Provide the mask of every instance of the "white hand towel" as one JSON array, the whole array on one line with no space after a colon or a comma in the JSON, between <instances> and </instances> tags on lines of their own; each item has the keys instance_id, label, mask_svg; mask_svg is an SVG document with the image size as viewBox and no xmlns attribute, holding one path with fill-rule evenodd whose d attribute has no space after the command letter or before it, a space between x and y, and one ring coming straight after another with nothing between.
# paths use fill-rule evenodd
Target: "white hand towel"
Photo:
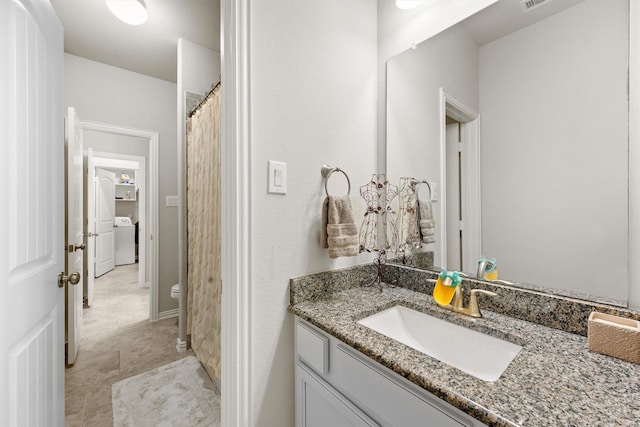
<instances>
[{"instance_id":1,"label":"white hand towel","mask_svg":"<svg viewBox=\"0 0 640 427\"><path fill-rule=\"evenodd\" d=\"M421 238L422 242L429 244L430 243L435 243L435 221L433 215L431 203L432 202L428 201L418 200L419 223L420 229Z\"/></svg>"},{"instance_id":2,"label":"white hand towel","mask_svg":"<svg viewBox=\"0 0 640 427\"><path fill-rule=\"evenodd\" d=\"M335 258L343 256L355 256L359 253L358 240L358 230L352 210L351 201L348 195L342 196L327 196L323 203L322 216L321 246L328 249L330 258Z\"/></svg>"}]
</instances>

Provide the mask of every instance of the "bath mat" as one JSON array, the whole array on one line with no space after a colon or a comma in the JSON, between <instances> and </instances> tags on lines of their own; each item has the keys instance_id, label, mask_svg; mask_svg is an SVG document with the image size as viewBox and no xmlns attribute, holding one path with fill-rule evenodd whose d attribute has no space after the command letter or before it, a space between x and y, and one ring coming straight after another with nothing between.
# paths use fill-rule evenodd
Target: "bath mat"
<instances>
[{"instance_id":1,"label":"bath mat","mask_svg":"<svg viewBox=\"0 0 640 427\"><path fill-rule=\"evenodd\" d=\"M193 355L172 363L120 381L112 385L113 427L180 426L195 426L220 427L220 394L217 388L199 362Z\"/></svg>"}]
</instances>

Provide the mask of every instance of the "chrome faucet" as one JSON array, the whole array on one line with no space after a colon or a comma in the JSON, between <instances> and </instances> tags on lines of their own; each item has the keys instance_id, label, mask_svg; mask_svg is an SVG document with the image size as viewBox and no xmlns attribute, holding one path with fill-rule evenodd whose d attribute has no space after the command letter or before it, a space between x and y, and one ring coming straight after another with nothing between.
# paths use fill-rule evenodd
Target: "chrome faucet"
<instances>
[{"instance_id":1,"label":"chrome faucet","mask_svg":"<svg viewBox=\"0 0 640 427\"><path fill-rule=\"evenodd\" d=\"M468 309L464 307L463 298L463 290L461 285L456 287L452 303L445 306L438 304L443 308L458 313L470 316L476 318L481 318L482 314L479 307L477 299L477 294L480 293L492 296L497 296L496 293L481 289L473 289L471 292Z\"/></svg>"},{"instance_id":2,"label":"chrome faucet","mask_svg":"<svg viewBox=\"0 0 640 427\"><path fill-rule=\"evenodd\" d=\"M484 275L486 271L488 261L483 257L478 262L478 267L476 277L481 280L484 280Z\"/></svg>"}]
</instances>

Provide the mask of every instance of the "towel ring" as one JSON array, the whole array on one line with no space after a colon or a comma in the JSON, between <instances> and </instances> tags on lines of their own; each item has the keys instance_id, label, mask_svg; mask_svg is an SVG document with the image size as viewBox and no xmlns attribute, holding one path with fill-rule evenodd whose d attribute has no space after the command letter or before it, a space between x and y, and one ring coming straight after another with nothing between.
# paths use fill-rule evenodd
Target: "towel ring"
<instances>
[{"instance_id":1,"label":"towel ring","mask_svg":"<svg viewBox=\"0 0 640 427\"><path fill-rule=\"evenodd\" d=\"M415 179L412 179L411 184L414 188L414 192L416 193L416 198L418 193L418 188L420 184L424 184L423 183L427 185L429 192L429 200L431 200L432 196L431 192L431 188L430 183L426 180L419 181Z\"/></svg>"},{"instance_id":2,"label":"towel ring","mask_svg":"<svg viewBox=\"0 0 640 427\"><path fill-rule=\"evenodd\" d=\"M321 169L321 174L325 179L325 192L327 196L329 196L327 184L330 177L332 173L337 172L341 172L345 177L347 181L348 187L347 193L349 196L351 187L349 178L347 174L341 169L337 167L332 167L328 165L323 165Z\"/></svg>"}]
</instances>

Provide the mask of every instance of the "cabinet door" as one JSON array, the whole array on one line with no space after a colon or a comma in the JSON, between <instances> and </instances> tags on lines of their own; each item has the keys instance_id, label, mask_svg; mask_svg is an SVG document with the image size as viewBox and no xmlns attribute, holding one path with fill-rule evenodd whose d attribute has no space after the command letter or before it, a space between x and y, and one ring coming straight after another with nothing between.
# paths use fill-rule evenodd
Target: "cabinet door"
<instances>
[{"instance_id":1,"label":"cabinet door","mask_svg":"<svg viewBox=\"0 0 640 427\"><path fill-rule=\"evenodd\" d=\"M343 397L327 383L302 364L296 364L296 427L342 427L379 426L365 414Z\"/></svg>"},{"instance_id":2,"label":"cabinet door","mask_svg":"<svg viewBox=\"0 0 640 427\"><path fill-rule=\"evenodd\" d=\"M333 384L367 413L375 415L383 425L399 426L461 427L474 425L474 421L460 414L456 414L456 409L434 397L429 397L411 390L408 385L404 385L392 375L384 372L383 367L370 362L342 344L338 344L330 353L334 356L331 360L332 374L336 380Z\"/></svg>"}]
</instances>

